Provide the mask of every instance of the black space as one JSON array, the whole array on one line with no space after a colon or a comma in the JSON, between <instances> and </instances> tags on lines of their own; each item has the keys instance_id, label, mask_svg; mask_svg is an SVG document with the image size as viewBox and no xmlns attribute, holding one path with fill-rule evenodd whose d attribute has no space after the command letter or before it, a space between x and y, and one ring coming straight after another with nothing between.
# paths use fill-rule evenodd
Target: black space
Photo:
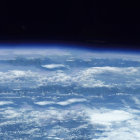
<instances>
[{"instance_id":1,"label":"black space","mask_svg":"<svg viewBox=\"0 0 140 140\"><path fill-rule=\"evenodd\" d=\"M0 3L0 9L1 7L0 16L0 42L45 42L49 41L68 42L76 42L88 44L92 45L96 44L108 46L113 46L112 44L126 48L135 49L140 49L140 28L139 17L140 19L139 4L132 2L124 2L113 1L109 2L96 0L97 1L64 1L58 0L34 1L30 0L26 1L20 0L18 1L5 1Z\"/></svg>"}]
</instances>

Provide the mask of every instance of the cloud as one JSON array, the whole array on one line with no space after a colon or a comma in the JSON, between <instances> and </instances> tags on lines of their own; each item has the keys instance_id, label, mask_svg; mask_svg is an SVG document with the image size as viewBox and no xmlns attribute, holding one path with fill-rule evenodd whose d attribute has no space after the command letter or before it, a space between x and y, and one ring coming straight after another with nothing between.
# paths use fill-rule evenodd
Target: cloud
<instances>
[{"instance_id":1,"label":"cloud","mask_svg":"<svg viewBox=\"0 0 140 140\"><path fill-rule=\"evenodd\" d=\"M13 102L11 101L0 101L0 106L5 105L13 104Z\"/></svg>"},{"instance_id":2,"label":"cloud","mask_svg":"<svg viewBox=\"0 0 140 140\"><path fill-rule=\"evenodd\" d=\"M73 107L67 108L52 107L48 108L36 108L27 106L23 106L19 108L7 107L3 110L0 110L1 117L2 121L0 124L1 127L5 127L8 125L22 124L20 126L24 125L24 130L20 130L20 134L29 134L31 139L32 138L41 137L50 138L48 137L55 138L60 138L62 139L70 136L72 132L81 132L84 129L88 130L90 125L90 130L87 136L90 136L91 140L92 138L97 139L104 140L108 139L109 140L116 139L114 140L119 140L123 138L125 140L131 140L140 139L140 135L139 133L140 129L139 120L140 122L139 113L140 113L138 110L136 111L132 109L127 109L123 108L120 110L114 110L106 108L90 108L86 106L81 106L81 104L78 108L77 105L73 105ZM85 101L82 98L78 100L79 99L72 99L63 101L62 105L66 105L70 103L81 102ZM83 135L79 133L78 134L76 133L76 135L73 135L73 139L77 137L81 137ZM42 105L46 103L42 101L41 101L40 102L36 102ZM47 132L49 133L45 133L47 129L40 129L45 127L47 126L48 127ZM29 132L27 128L31 127ZM75 123L70 124L72 123L69 122L74 121ZM17 131L16 130L14 131L13 129L13 133ZM67 125L62 125L65 124ZM94 136L96 135L97 137Z\"/></svg>"},{"instance_id":3,"label":"cloud","mask_svg":"<svg viewBox=\"0 0 140 140\"><path fill-rule=\"evenodd\" d=\"M97 135L100 140L113 140L111 139L120 140L122 139L127 140L131 140L140 139L140 135L139 133L140 129L139 122L140 121L139 116L140 111L136 110L130 109L125 110L125 108L123 108L120 110L113 110L105 108L93 108L95 109L91 109L87 110L87 114L89 117L89 121L92 125L96 127L96 129L102 131L102 133L98 133L97 132L96 137ZM94 140L96 139L95 137Z\"/></svg>"},{"instance_id":4,"label":"cloud","mask_svg":"<svg viewBox=\"0 0 140 140\"><path fill-rule=\"evenodd\" d=\"M68 105L73 103L84 102L87 100L83 98L84 99L76 98L78 99L74 98L73 99L69 99L65 101L58 102L56 103L63 106Z\"/></svg>"},{"instance_id":5,"label":"cloud","mask_svg":"<svg viewBox=\"0 0 140 140\"><path fill-rule=\"evenodd\" d=\"M79 99L81 98L73 98L63 101L56 102L50 101L42 101L36 102L34 103L42 106L45 105L55 104L63 106L69 105L74 103L78 103L87 101L87 100L83 98Z\"/></svg>"},{"instance_id":6,"label":"cloud","mask_svg":"<svg viewBox=\"0 0 140 140\"><path fill-rule=\"evenodd\" d=\"M55 102L51 101L40 101L38 102L34 102L34 104L41 105L41 106L46 105L55 104Z\"/></svg>"},{"instance_id":7,"label":"cloud","mask_svg":"<svg viewBox=\"0 0 140 140\"><path fill-rule=\"evenodd\" d=\"M5 85L9 86L13 88L17 88L18 86L18 89L31 86L30 87L32 88L49 85L56 85L67 86L75 84L75 85L83 87L92 87L90 88L99 87L108 87L106 88L114 87L118 86L117 87L121 86L121 85L130 87L131 86L139 86L140 84L140 68L138 67L128 67L124 68L112 67L92 67L90 68L76 69L64 71L57 70L53 71L44 71L40 70L36 71L26 70L10 70L7 72L0 72L0 84L4 86ZM51 65L46 65L44 66L50 69L56 68L65 67L65 65L59 64L49 64Z\"/></svg>"},{"instance_id":8,"label":"cloud","mask_svg":"<svg viewBox=\"0 0 140 140\"><path fill-rule=\"evenodd\" d=\"M50 64L48 65L42 65L42 67L50 69L59 68L64 68L66 66L62 64Z\"/></svg>"},{"instance_id":9,"label":"cloud","mask_svg":"<svg viewBox=\"0 0 140 140\"><path fill-rule=\"evenodd\" d=\"M40 49L34 48L25 48L27 49L23 48L14 48L16 49L12 48L13 49L8 48L6 49L1 49L0 55L4 56L3 55L7 56L10 55L15 56L19 55L20 56L24 56L24 55L28 56L31 55L29 56L36 55L38 58L38 55L44 56L48 55L46 56L51 56L55 55L60 56L70 55L70 51L65 50L67 49L62 49L52 48L54 49L48 48L49 49L45 48Z\"/></svg>"},{"instance_id":10,"label":"cloud","mask_svg":"<svg viewBox=\"0 0 140 140\"><path fill-rule=\"evenodd\" d=\"M96 74L100 74L110 72L110 73L123 74L135 74L140 71L140 68L138 67L128 67L124 68L118 67L112 67L107 66L103 67L92 67L87 69L83 72L85 75Z\"/></svg>"},{"instance_id":11,"label":"cloud","mask_svg":"<svg viewBox=\"0 0 140 140\"><path fill-rule=\"evenodd\" d=\"M14 110L12 108L6 109L3 114L3 116L4 114L6 119L10 119L20 117L21 113L16 111L17 110Z\"/></svg>"},{"instance_id":12,"label":"cloud","mask_svg":"<svg viewBox=\"0 0 140 140\"><path fill-rule=\"evenodd\" d=\"M80 86L89 87L98 87L106 86L102 81L98 80L96 80L93 78L80 73L79 72L73 75L72 73L69 74L62 71L45 72L43 73L37 72L25 71L13 70L15 71L1 72L0 73L0 83L4 85L8 84L9 85L12 87L13 85L15 89L16 87L17 89L17 85L21 87L29 87L30 84L30 87L35 87L47 85L53 84L51 85L60 85L62 86L67 85L76 84ZM20 89L19 87L18 89Z\"/></svg>"},{"instance_id":13,"label":"cloud","mask_svg":"<svg viewBox=\"0 0 140 140\"><path fill-rule=\"evenodd\" d=\"M109 87L107 88L114 87L118 87L122 86L131 87L136 85L139 86L140 84L140 80L137 79L140 79L140 67L111 67L107 66L109 67L92 67L84 69L80 71L77 74L74 78L75 81L81 81L78 83L82 85L80 86L89 87Z\"/></svg>"},{"instance_id":14,"label":"cloud","mask_svg":"<svg viewBox=\"0 0 140 140\"><path fill-rule=\"evenodd\" d=\"M119 108L118 105L115 109L111 106L107 108L100 108L97 104L98 108L93 108L90 103L85 92L84 99L82 95L78 98L80 93L74 96L70 93L68 97L73 96L69 99L67 99L67 92L65 98L60 92L61 97L59 99L55 100L52 98L52 101L45 101L46 97L41 100L37 94L37 98L39 101L34 97L32 99L33 103L39 106L21 105L23 104L18 105L11 101L0 101L0 115L1 121L0 125L4 132L0 132L0 136L11 137L8 139L14 139L15 133L20 130L20 134L27 136L34 139L42 137L46 139L50 138L55 139L63 139L67 138L76 139L80 135L90 136L91 139L110 140L135 140L140 139L140 119L139 117L140 111L127 106L130 103L126 102L126 106ZM10 70L6 72L2 71L0 73L0 85L13 88L14 90L9 96L5 97L16 98L16 96L12 96L13 92L14 93L18 94L18 92L22 93L21 97L24 92L17 91L23 88L37 88L41 86L45 86L50 85L53 87L54 85L65 86L71 86L75 85L81 87L89 88L100 87L106 87L108 88L116 86L119 90L116 94L118 100L120 94L122 99L124 97L121 95L128 95L128 94L121 92L121 88L119 88L119 84L124 87L128 85L128 84L133 87L140 85L140 67L113 67L107 66L105 67L89 67L85 68L81 67L74 67L65 71L56 70L52 71L47 71L35 68L36 69L26 70L18 67L14 70ZM50 58L56 55L55 60L58 56L60 57L65 55L69 56L71 54L67 52L59 51L60 52L50 50L45 52L44 50L36 51L38 50L26 51L21 50L13 51L9 52L5 52L6 55L12 52L12 56L20 55L21 54L27 56L27 60L30 57L40 57L44 56L49 55ZM41 65L45 68L51 69L60 68L64 68L68 66L58 62L59 64L51 63L53 64ZM134 97L130 99L132 99L133 103L139 107L139 97ZM72 58L65 57L69 62L74 60L76 65L76 59L81 57L79 52L79 56L75 56ZM93 59L93 54L88 58L88 54L86 54L85 58L81 59L89 61ZM94 93L90 96L94 97L94 99L98 97L104 99L102 94L98 96ZM13 127L18 129L13 130L9 132L5 130L8 126L8 130ZM87 129L89 133L84 133ZM6 107L11 105L13 103L12 107ZM62 100L62 95L65 99ZM98 55L102 58L101 54ZM2 96L6 96L3 93Z\"/></svg>"},{"instance_id":15,"label":"cloud","mask_svg":"<svg viewBox=\"0 0 140 140\"><path fill-rule=\"evenodd\" d=\"M133 115L125 111L121 110L107 110L101 109L103 110L99 109L101 110L89 110L88 112L90 119L91 123L95 124L108 125L112 125L112 123L120 123L127 120L132 119L133 116L131 116Z\"/></svg>"}]
</instances>

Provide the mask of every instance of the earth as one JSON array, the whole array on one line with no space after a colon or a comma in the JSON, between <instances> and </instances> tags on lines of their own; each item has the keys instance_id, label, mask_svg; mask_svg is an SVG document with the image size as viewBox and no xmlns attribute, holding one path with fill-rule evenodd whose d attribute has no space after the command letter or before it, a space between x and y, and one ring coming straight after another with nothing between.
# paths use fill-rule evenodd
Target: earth
<instances>
[{"instance_id":1,"label":"earth","mask_svg":"<svg viewBox=\"0 0 140 140\"><path fill-rule=\"evenodd\" d=\"M58 48L60 47L50 48L12 48L0 48L0 140L79 140L136 140L140 139L140 61L140 57L139 53L118 51L103 51L75 48Z\"/></svg>"}]
</instances>

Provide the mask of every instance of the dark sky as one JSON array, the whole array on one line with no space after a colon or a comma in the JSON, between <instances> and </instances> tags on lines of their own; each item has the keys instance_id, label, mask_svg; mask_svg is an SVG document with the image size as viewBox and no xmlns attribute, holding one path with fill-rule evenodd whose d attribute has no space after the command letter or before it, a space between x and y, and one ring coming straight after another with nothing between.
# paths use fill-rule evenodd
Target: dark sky
<instances>
[{"instance_id":1,"label":"dark sky","mask_svg":"<svg viewBox=\"0 0 140 140\"><path fill-rule=\"evenodd\" d=\"M40 42L55 41L62 42L60 41L71 42L77 42L91 44L106 44L106 46L112 44L118 44L132 48L140 49L140 28L139 17L140 19L139 5L135 3L131 2L124 3L116 1L109 2L96 0L97 1L71 1L52 0L41 1L37 1L27 0L29 1L22 0L17 1L6 1L1 3L0 28L0 42Z\"/></svg>"}]
</instances>

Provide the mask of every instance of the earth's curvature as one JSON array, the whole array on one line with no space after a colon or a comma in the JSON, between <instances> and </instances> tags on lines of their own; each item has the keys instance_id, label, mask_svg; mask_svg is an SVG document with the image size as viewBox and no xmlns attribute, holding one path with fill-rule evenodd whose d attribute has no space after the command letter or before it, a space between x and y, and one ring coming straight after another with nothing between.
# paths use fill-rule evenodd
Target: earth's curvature
<instances>
[{"instance_id":1,"label":"earth's curvature","mask_svg":"<svg viewBox=\"0 0 140 140\"><path fill-rule=\"evenodd\" d=\"M136 140L140 140L140 56L139 54L120 52L110 52L64 48L58 49L60 48L29 48L27 49L23 48L21 49L0 49L0 140L59 140Z\"/></svg>"}]
</instances>

